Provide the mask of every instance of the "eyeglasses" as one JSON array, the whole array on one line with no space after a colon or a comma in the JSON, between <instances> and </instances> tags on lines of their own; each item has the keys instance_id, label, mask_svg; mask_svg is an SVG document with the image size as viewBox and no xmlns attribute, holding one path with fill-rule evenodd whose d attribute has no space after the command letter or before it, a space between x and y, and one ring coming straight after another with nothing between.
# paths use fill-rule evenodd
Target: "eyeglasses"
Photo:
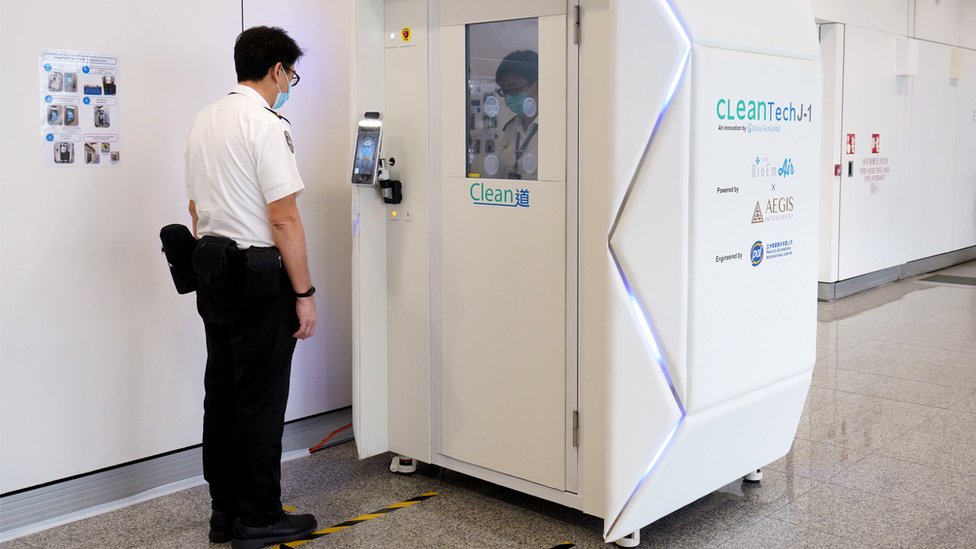
<instances>
[{"instance_id":1,"label":"eyeglasses","mask_svg":"<svg viewBox=\"0 0 976 549\"><path fill-rule=\"evenodd\" d=\"M288 82L290 87L294 87L298 84L300 80L300 76L295 70L291 68L286 68L282 63L282 67L284 70L287 76L289 72L293 76L291 76Z\"/></svg>"}]
</instances>

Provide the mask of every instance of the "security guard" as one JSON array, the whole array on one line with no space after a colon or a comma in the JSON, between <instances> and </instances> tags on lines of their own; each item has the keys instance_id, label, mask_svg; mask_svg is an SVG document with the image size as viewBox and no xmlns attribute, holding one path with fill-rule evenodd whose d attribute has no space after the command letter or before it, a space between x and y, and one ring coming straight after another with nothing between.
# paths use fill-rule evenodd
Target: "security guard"
<instances>
[{"instance_id":1,"label":"security guard","mask_svg":"<svg viewBox=\"0 0 976 549\"><path fill-rule=\"evenodd\" d=\"M208 356L205 377L203 464L212 499L209 540L218 543L232 541L233 549L252 549L303 538L317 527L313 515L284 515L280 499L281 440L295 340L313 336L316 323L316 308L308 266L304 230L295 199L304 188L297 166L289 122L275 111L288 99L290 89L300 81L294 65L304 52L282 28L255 27L240 33L233 52L239 84L228 94L198 114L186 138L186 185L194 235L198 240L192 261L198 277L197 306L205 327Z\"/></svg>"},{"instance_id":2,"label":"security guard","mask_svg":"<svg viewBox=\"0 0 976 549\"><path fill-rule=\"evenodd\" d=\"M538 54L530 50L522 50L510 53L502 61L496 71L496 83L499 87L499 95L503 97L506 105L515 115L504 124L497 149L499 165L498 173L500 178L538 180Z\"/></svg>"}]
</instances>

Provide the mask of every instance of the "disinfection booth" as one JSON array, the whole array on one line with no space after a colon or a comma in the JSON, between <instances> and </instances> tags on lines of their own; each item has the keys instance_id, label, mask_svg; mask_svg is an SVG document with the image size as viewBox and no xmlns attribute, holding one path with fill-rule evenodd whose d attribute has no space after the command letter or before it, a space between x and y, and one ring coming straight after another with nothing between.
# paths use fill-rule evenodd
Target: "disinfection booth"
<instances>
[{"instance_id":1,"label":"disinfection booth","mask_svg":"<svg viewBox=\"0 0 976 549\"><path fill-rule=\"evenodd\" d=\"M359 0L357 7L357 105L363 116L353 164L354 428L361 458L388 451L468 474L604 518L606 541L629 545L641 527L745 475L754 480L760 468L789 451L807 393L815 359L818 190L821 76L816 28L808 0L496 0Z\"/></svg>"}]
</instances>

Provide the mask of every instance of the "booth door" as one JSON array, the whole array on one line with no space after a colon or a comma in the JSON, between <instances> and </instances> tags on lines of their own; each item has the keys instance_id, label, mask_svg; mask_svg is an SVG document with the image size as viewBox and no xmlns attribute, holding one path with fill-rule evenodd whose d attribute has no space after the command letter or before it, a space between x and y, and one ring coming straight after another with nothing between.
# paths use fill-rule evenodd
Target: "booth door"
<instances>
[{"instance_id":1,"label":"booth door","mask_svg":"<svg viewBox=\"0 0 976 549\"><path fill-rule=\"evenodd\" d=\"M571 86L577 86L575 71L567 70L572 38L568 29L566 0L529 2L442 2L440 13L440 116L439 242L434 242L434 309L441 313L434 344L435 356L435 452L452 459L559 490L573 490L576 466L570 427L576 392L575 319L576 273L575 194L567 192L567 165L567 95L567 74L573 72Z\"/></svg>"}]
</instances>

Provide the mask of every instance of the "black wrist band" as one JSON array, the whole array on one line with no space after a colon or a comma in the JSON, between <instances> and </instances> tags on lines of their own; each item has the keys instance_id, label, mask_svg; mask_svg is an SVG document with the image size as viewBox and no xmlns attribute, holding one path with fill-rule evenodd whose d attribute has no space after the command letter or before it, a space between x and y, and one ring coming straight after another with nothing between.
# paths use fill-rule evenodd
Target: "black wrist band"
<instances>
[{"instance_id":1,"label":"black wrist band","mask_svg":"<svg viewBox=\"0 0 976 549\"><path fill-rule=\"evenodd\" d=\"M313 285L305 292L301 293L297 293L295 294L297 298L305 298L310 297L315 293L316 289Z\"/></svg>"}]
</instances>

